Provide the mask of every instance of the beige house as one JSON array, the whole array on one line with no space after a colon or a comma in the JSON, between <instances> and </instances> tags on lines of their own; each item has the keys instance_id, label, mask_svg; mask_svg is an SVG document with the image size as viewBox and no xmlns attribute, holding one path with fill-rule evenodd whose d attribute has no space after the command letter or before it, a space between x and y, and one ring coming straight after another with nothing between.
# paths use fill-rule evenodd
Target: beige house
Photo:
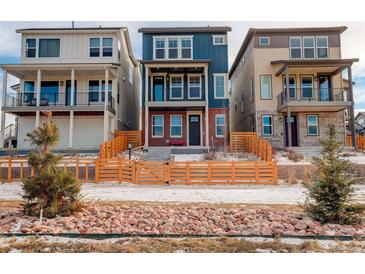
<instances>
[{"instance_id":1,"label":"beige house","mask_svg":"<svg viewBox=\"0 0 365 274\"><path fill-rule=\"evenodd\" d=\"M344 111L348 109L353 121L352 78L351 65L359 59L341 59L341 44L340 35L347 27L323 27L319 28L292 28L250 29L241 47L230 71L229 76L231 81L230 104L230 131L256 131L258 136L268 139L275 148L318 146L318 139L326 134L328 122L335 123L341 142L345 142L345 118ZM344 89L342 74L347 71L348 86Z\"/></svg>"},{"instance_id":2,"label":"beige house","mask_svg":"<svg viewBox=\"0 0 365 274\"><path fill-rule=\"evenodd\" d=\"M0 144L2 148L8 137L5 128L9 128L6 124L6 116L15 116L17 124L13 126L16 130L16 142L11 143L19 149L28 149L32 147L27 138L26 134L41 125L44 120L43 111L52 111L52 118L56 123L60 132L60 140L56 149L96 150L102 142L112 138L115 129L139 129L140 94L140 76L139 65L133 56L128 31L125 27L108 27L106 28L57 28L21 29L16 32L21 34L21 62L17 64L4 64L0 65L3 71L3 88L1 136ZM8 78L9 74L19 79L19 85L8 89Z\"/></svg>"}]
</instances>

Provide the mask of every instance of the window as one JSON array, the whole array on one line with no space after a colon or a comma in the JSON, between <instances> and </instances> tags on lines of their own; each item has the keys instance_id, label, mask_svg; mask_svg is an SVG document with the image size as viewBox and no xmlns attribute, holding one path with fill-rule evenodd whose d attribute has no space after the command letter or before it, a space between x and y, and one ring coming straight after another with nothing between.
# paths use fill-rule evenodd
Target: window
<instances>
[{"instance_id":1,"label":"window","mask_svg":"<svg viewBox=\"0 0 365 274\"><path fill-rule=\"evenodd\" d=\"M261 88L261 99L265 100L272 99L271 81L271 75L262 75L260 76Z\"/></svg>"},{"instance_id":2,"label":"window","mask_svg":"<svg viewBox=\"0 0 365 274\"><path fill-rule=\"evenodd\" d=\"M301 76L301 86L302 98L308 98L306 99L313 98L313 76L309 75L303 76L305 75Z\"/></svg>"},{"instance_id":3,"label":"window","mask_svg":"<svg viewBox=\"0 0 365 274\"><path fill-rule=\"evenodd\" d=\"M252 78L249 83L249 87L250 95L251 102L253 102L255 98L253 83L253 82Z\"/></svg>"},{"instance_id":4,"label":"window","mask_svg":"<svg viewBox=\"0 0 365 274\"><path fill-rule=\"evenodd\" d=\"M171 59L178 59L178 38L168 38L168 58Z\"/></svg>"},{"instance_id":5,"label":"window","mask_svg":"<svg viewBox=\"0 0 365 274\"><path fill-rule=\"evenodd\" d=\"M90 80L89 83L89 102L98 102L99 100L99 80Z\"/></svg>"},{"instance_id":6,"label":"window","mask_svg":"<svg viewBox=\"0 0 365 274\"><path fill-rule=\"evenodd\" d=\"M201 97L201 76L189 76L188 82L189 88L188 86L189 91L188 98L191 99L200 99Z\"/></svg>"},{"instance_id":7,"label":"window","mask_svg":"<svg viewBox=\"0 0 365 274\"><path fill-rule=\"evenodd\" d=\"M57 81L42 81L41 84L41 88L40 92L41 98L41 105L46 105L50 102L55 103L58 101L59 85L59 82Z\"/></svg>"},{"instance_id":8,"label":"window","mask_svg":"<svg viewBox=\"0 0 365 274\"><path fill-rule=\"evenodd\" d=\"M296 99L296 80L295 76L291 75L289 75L289 90L290 98ZM283 79L283 90L285 98L286 98L286 78L284 74Z\"/></svg>"},{"instance_id":9,"label":"window","mask_svg":"<svg viewBox=\"0 0 365 274\"><path fill-rule=\"evenodd\" d=\"M164 135L164 116L162 115L153 115L152 118L152 137L163 137Z\"/></svg>"},{"instance_id":10,"label":"window","mask_svg":"<svg viewBox=\"0 0 365 274\"><path fill-rule=\"evenodd\" d=\"M35 85L34 81L24 81L24 93L23 102L30 104L36 104L34 96L35 92Z\"/></svg>"},{"instance_id":11,"label":"window","mask_svg":"<svg viewBox=\"0 0 365 274\"><path fill-rule=\"evenodd\" d=\"M165 59L165 38L155 38L155 49L154 53L155 55L155 59Z\"/></svg>"},{"instance_id":12,"label":"window","mask_svg":"<svg viewBox=\"0 0 365 274\"><path fill-rule=\"evenodd\" d=\"M25 57L29 58L33 58L36 57L36 39L32 38L28 38L27 40L26 38L25 53Z\"/></svg>"},{"instance_id":13,"label":"window","mask_svg":"<svg viewBox=\"0 0 365 274\"><path fill-rule=\"evenodd\" d=\"M291 37L289 38L290 54L290 58L293 59L297 59L301 58L301 37Z\"/></svg>"},{"instance_id":14,"label":"window","mask_svg":"<svg viewBox=\"0 0 365 274\"><path fill-rule=\"evenodd\" d=\"M319 135L318 122L318 115L307 115L307 134L311 136L315 136Z\"/></svg>"},{"instance_id":15,"label":"window","mask_svg":"<svg viewBox=\"0 0 365 274\"><path fill-rule=\"evenodd\" d=\"M214 74L214 98L226 98L226 75L224 74Z\"/></svg>"},{"instance_id":16,"label":"window","mask_svg":"<svg viewBox=\"0 0 365 274\"><path fill-rule=\"evenodd\" d=\"M272 116L270 115L263 115L262 118L262 135L265 136L272 135L273 133Z\"/></svg>"},{"instance_id":17,"label":"window","mask_svg":"<svg viewBox=\"0 0 365 274\"><path fill-rule=\"evenodd\" d=\"M103 38L103 57L111 57L113 54L113 39L111 38Z\"/></svg>"},{"instance_id":18,"label":"window","mask_svg":"<svg viewBox=\"0 0 365 274\"><path fill-rule=\"evenodd\" d=\"M226 43L226 36L224 35L213 35L213 45L225 45Z\"/></svg>"},{"instance_id":19,"label":"window","mask_svg":"<svg viewBox=\"0 0 365 274\"><path fill-rule=\"evenodd\" d=\"M303 55L305 59L311 59L315 58L315 46L314 37L303 37Z\"/></svg>"},{"instance_id":20,"label":"window","mask_svg":"<svg viewBox=\"0 0 365 274\"><path fill-rule=\"evenodd\" d=\"M176 138L178 137L182 137L182 116L180 115L171 115L170 118L170 137Z\"/></svg>"},{"instance_id":21,"label":"window","mask_svg":"<svg viewBox=\"0 0 365 274\"><path fill-rule=\"evenodd\" d=\"M318 36L316 37L317 53L317 58L321 59L325 59L328 58L328 37L326 36Z\"/></svg>"},{"instance_id":22,"label":"window","mask_svg":"<svg viewBox=\"0 0 365 274\"><path fill-rule=\"evenodd\" d=\"M39 39L39 52L38 56L41 57L60 57L60 39L45 39L41 38L43 39Z\"/></svg>"},{"instance_id":23,"label":"window","mask_svg":"<svg viewBox=\"0 0 365 274\"><path fill-rule=\"evenodd\" d=\"M111 97L112 95L112 80L109 80L108 83L108 96ZM105 80L102 80L102 100L104 103L105 97Z\"/></svg>"},{"instance_id":24,"label":"window","mask_svg":"<svg viewBox=\"0 0 365 274\"><path fill-rule=\"evenodd\" d=\"M259 37L259 45L265 46L270 45L270 38L268 37Z\"/></svg>"},{"instance_id":25,"label":"window","mask_svg":"<svg viewBox=\"0 0 365 274\"><path fill-rule=\"evenodd\" d=\"M170 99L183 99L183 76L170 76Z\"/></svg>"},{"instance_id":26,"label":"window","mask_svg":"<svg viewBox=\"0 0 365 274\"><path fill-rule=\"evenodd\" d=\"M89 52L89 56L92 57L99 57L100 55L100 38L90 38L89 48L90 48Z\"/></svg>"},{"instance_id":27,"label":"window","mask_svg":"<svg viewBox=\"0 0 365 274\"><path fill-rule=\"evenodd\" d=\"M224 137L225 127L225 115L223 114L217 114L215 117L215 133L216 137Z\"/></svg>"},{"instance_id":28,"label":"window","mask_svg":"<svg viewBox=\"0 0 365 274\"><path fill-rule=\"evenodd\" d=\"M192 39L191 37L185 38L187 37L183 37L182 39L181 37L181 58L184 59L191 59L192 57Z\"/></svg>"}]
</instances>

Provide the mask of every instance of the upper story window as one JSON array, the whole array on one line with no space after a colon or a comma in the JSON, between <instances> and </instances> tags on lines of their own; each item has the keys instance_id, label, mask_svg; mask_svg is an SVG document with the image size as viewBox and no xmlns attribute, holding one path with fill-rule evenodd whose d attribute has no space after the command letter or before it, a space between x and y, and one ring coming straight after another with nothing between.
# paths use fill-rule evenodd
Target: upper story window
<instances>
[{"instance_id":1,"label":"upper story window","mask_svg":"<svg viewBox=\"0 0 365 274\"><path fill-rule=\"evenodd\" d=\"M226 35L213 35L213 45L226 45L227 43Z\"/></svg>"},{"instance_id":2,"label":"upper story window","mask_svg":"<svg viewBox=\"0 0 365 274\"><path fill-rule=\"evenodd\" d=\"M183 76L181 75L176 75L172 76L171 74L170 79L170 99L183 99Z\"/></svg>"},{"instance_id":3,"label":"upper story window","mask_svg":"<svg viewBox=\"0 0 365 274\"><path fill-rule=\"evenodd\" d=\"M89 46L90 46L89 56L92 57L99 57L100 55L100 38L90 38L90 42Z\"/></svg>"},{"instance_id":4,"label":"upper story window","mask_svg":"<svg viewBox=\"0 0 365 274\"><path fill-rule=\"evenodd\" d=\"M39 41L39 50L38 57L60 57L60 39L50 38L40 38Z\"/></svg>"},{"instance_id":5,"label":"upper story window","mask_svg":"<svg viewBox=\"0 0 365 274\"><path fill-rule=\"evenodd\" d=\"M325 59L328 58L328 37L326 36L318 36L316 37L317 53L317 58L321 58Z\"/></svg>"},{"instance_id":6,"label":"upper story window","mask_svg":"<svg viewBox=\"0 0 365 274\"><path fill-rule=\"evenodd\" d=\"M267 46L270 45L270 38L268 37L259 37L259 45L263 46Z\"/></svg>"},{"instance_id":7,"label":"upper story window","mask_svg":"<svg viewBox=\"0 0 365 274\"><path fill-rule=\"evenodd\" d=\"M301 37L290 37L289 40L290 54L290 58L293 59L300 59L301 57L302 48Z\"/></svg>"},{"instance_id":8,"label":"upper story window","mask_svg":"<svg viewBox=\"0 0 365 274\"><path fill-rule=\"evenodd\" d=\"M200 74L199 76L190 75L189 77L188 75L188 98L191 99L201 99L201 78Z\"/></svg>"},{"instance_id":9,"label":"upper story window","mask_svg":"<svg viewBox=\"0 0 365 274\"><path fill-rule=\"evenodd\" d=\"M176 36L172 37L167 36L165 37L154 37L153 48L153 56L155 60L172 59L170 60L179 59L192 59L192 37L183 37L185 36L180 37Z\"/></svg>"},{"instance_id":10,"label":"upper story window","mask_svg":"<svg viewBox=\"0 0 365 274\"><path fill-rule=\"evenodd\" d=\"M26 38L25 51L25 57L30 58L35 58L36 56L36 39L34 38L28 38L27 40Z\"/></svg>"},{"instance_id":11,"label":"upper story window","mask_svg":"<svg viewBox=\"0 0 365 274\"><path fill-rule=\"evenodd\" d=\"M303 57L306 59L311 59L315 58L315 44L314 37L303 37Z\"/></svg>"},{"instance_id":12,"label":"upper story window","mask_svg":"<svg viewBox=\"0 0 365 274\"><path fill-rule=\"evenodd\" d=\"M111 57L113 53L113 39L111 38L103 38L103 57Z\"/></svg>"},{"instance_id":13,"label":"upper story window","mask_svg":"<svg viewBox=\"0 0 365 274\"><path fill-rule=\"evenodd\" d=\"M227 88L226 79L226 74L214 74L214 98L219 99L223 99L227 97L227 91L226 93Z\"/></svg>"},{"instance_id":14,"label":"upper story window","mask_svg":"<svg viewBox=\"0 0 365 274\"><path fill-rule=\"evenodd\" d=\"M89 49L89 56L92 57L98 57L102 56L105 57L109 57L113 56L113 38L107 37L105 38L90 38Z\"/></svg>"},{"instance_id":15,"label":"upper story window","mask_svg":"<svg viewBox=\"0 0 365 274\"><path fill-rule=\"evenodd\" d=\"M271 80L271 75L262 75L260 76L261 90L261 99L265 100L269 100L272 99L272 89L271 84L272 78Z\"/></svg>"}]
</instances>

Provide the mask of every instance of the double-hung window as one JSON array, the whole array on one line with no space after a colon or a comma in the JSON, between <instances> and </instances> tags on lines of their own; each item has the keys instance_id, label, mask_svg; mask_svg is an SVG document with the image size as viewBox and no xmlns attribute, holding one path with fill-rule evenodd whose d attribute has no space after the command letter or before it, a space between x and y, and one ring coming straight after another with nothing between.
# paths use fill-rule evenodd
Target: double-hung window
<instances>
[{"instance_id":1,"label":"double-hung window","mask_svg":"<svg viewBox=\"0 0 365 274\"><path fill-rule=\"evenodd\" d=\"M225 45L226 43L226 35L213 35L213 45Z\"/></svg>"},{"instance_id":2,"label":"double-hung window","mask_svg":"<svg viewBox=\"0 0 365 274\"><path fill-rule=\"evenodd\" d=\"M215 133L216 137L220 138L224 137L225 127L225 115L223 114L216 114L215 117Z\"/></svg>"},{"instance_id":3,"label":"double-hung window","mask_svg":"<svg viewBox=\"0 0 365 274\"><path fill-rule=\"evenodd\" d=\"M269 136L273 134L273 130L272 117L271 115L263 115L262 118L262 135L265 136Z\"/></svg>"},{"instance_id":4,"label":"double-hung window","mask_svg":"<svg viewBox=\"0 0 365 274\"><path fill-rule=\"evenodd\" d=\"M318 36L316 37L317 53L317 58L321 59L325 59L328 58L328 37L326 36Z\"/></svg>"},{"instance_id":5,"label":"double-hung window","mask_svg":"<svg viewBox=\"0 0 365 274\"><path fill-rule=\"evenodd\" d=\"M182 136L182 116L180 115L171 115L170 118L170 137L175 138L181 138Z\"/></svg>"},{"instance_id":6,"label":"double-hung window","mask_svg":"<svg viewBox=\"0 0 365 274\"><path fill-rule=\"evenodd\" d=\"M201 76L194 76L190 75L189 77L188 75L188 88L189 92L188 93L188 98L191 99L201 99Z\"/></svg>"},{"instance_id":7,"label":"double-hung window","mask_svg":"<svg viewBox=\"0 0 365 274\"><path fill-rule=\"evenodd\" d=\"M154 56L155 58L153 59L165 59L165 38L163 37L156 37L154 42L155 46Z\"/></svg>"},{"instance_id":8,"label":"double-hung window","mask_svg":"<svg viewBox=\"0 0 365 274\"><path fill-rule=\"evenodd\" d=\"M301 86L302 98L304 98L308 99L313 98L313 76L311 75L302 75L301 78Z\"/></svg>"},{"instance_id":9,"label":"double-hung window","mask_svg":"<svg viewBox=\"0 0 365 274\"><path fill-rule=\"evenodd\" d=\"M289 92L291 100L296 98L296 80L295 76L291 75L288 76L289 84ZM286 78L284 75L283 80L283 85L284 89L283 91L285 95L285 99L286 97Z\"/></svg>"},{"instance_id":10,"label":"double-hung window","mask_svg":"<svg viewBox=\"0 0 365 274\"><path fill-rule=\"evenodd\" d=\"M191 59L192 57L192 37L182 37L181 40L181 59Z\"/></svg>"},{"instance_id":11,"label":"double-hung window","mask_svg":"<svg viewBox=\"0 0 365 274\"><path fill-rule=\"evenodd\" d=\"M168 59L178 59L178 38L168 38Z\"/></svg>"},{"instance_id":12,"label":"double-hung window","mask_svg":"<svg viewBox=\"0 0 365 274\"><path fill-rule=\"evenodd\" d=\"M102 53L103 57L111 57L113 54L113 38L103 38L102 43L103 49Z\"/></svg>"},{"instance_id":13,"label":"double-hung window","mask_svg":"<svg viewBox=\"0 0 365 274\"><path fill-rule=\"evenodd\" d=\"M226 75L224 74L214 74L214 98L217 99L222 99L226 98Z\"/></svg>"},{"instance_id":14,"label":"double-hung window","mask_svg":"<svg viewBox=\"0 0 365 274\"><path fill-rule=\"evenodd\" d=\"M174 75L176 76L171 75L170 78L170 99L183 99L183 76L181 75Z\"/></svg>"},{"instance_id":15,"label":"double-hung window","mask_svg":"<svg viewBox=\"0 0 365 274\"><path fill-rule=\"evenodd\" d=\"M303 37L303 53L304 59L311 59L315 58L315 42L314 37L310 36L306 36L308 37Z\"/></svg>"},{"instance_id":16,"label":"double-hung window","mask_svg":"<svg viewBox=\"0 0 365 274\"><path fill-rule=\"evenodd\" d=\"M164 135L164 116L162 115L152 115L152 137L157 138L163 137Z\"/></svg>"},{"instance_id":17,"label":"double-hung window","mask_svg":"<svg viewBox=\"0 0 365 274\"><path fill-rule=\"evenodd\" d=\"M262 75L260 76L261 88L261 99L265 100L269 100L272 99L272 94L271 79L271 75Z\"/></svg>"},{"instance_id":18,"label":"double-hung window","mask_svg":"<svg viewBox=\"0 0 365 274\"><path fill-rule=\"evenodd\" d=\"M302 46L301 41L301 37L291 37L289 38L290 54L290 58L293 59L299 59L301 58Z\"/></svg>"},{"instance_id":19,"label":"double-hung window","mask_svg":"<svg viewBox=\"0 0 365 274\"><path fill-rule=\"evenodd\" d=\"M28 38L26 39L25 50L25 57L30 58L35 58L36 56L36 39L34 38Z\"/></svg>"},{"instance_id":20,"label":"double-hung window","mask_svg":"<svg viewBox=\"0 0 365 274\"><path fill-rule=\"evenodd\" d=\"M310 136L315 136L319 135L318 122L318 115L307 115L307 134Z\"/></svg>"},{"instance_id":21,"label":"double-hung window","mask_svg":"<svg viewBox=\"0 0 365 274\"><path fill-rule=\"evenodd\" d=\"M40 38L39 41L39 50L38 57L60 57L60 39L56 38Z\"/></svg>"},{"instance_id":22,"label":"double-hung window","mask_svg":"<svg viewBox=\"0 0 365 274\"><path fill-rule=\"evenodd\" d=\"M99 100L99 80L90 80L89 83L89 89L88 87L89 93L89 102L98 102Z\"/></svg>"},{"instance_id":23,"label":"double-hung window","mask_svg":"<svg viewBox=\"0 0 365 274\"><path fill-rule=\"evenodd\" d=\"M100 38L90 38L89 45L89 56L92 57L99 57L100 55Z\"/></svg>"}]
</instances>

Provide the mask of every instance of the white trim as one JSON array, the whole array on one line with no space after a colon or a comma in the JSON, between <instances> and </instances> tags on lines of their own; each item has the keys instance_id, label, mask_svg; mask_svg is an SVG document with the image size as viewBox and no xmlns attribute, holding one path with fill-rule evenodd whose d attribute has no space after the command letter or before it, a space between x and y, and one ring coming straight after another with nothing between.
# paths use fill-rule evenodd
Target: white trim
<instances>
[{"instance_id":1,"label":"white trim","mask_svg":"<svg viewBox=\"0 0 365 274\"><path fill-rule=\"evenodd\" d=\"M214 87L214 99L226 99L228 98L227 93L228 93L227 90L228 86L227 77L227 73L213 73ZM222 97L216 95L216 78L219 76L223 76L224 78L224 96Z\"/></svg>"},{"instance_id":2,"label":"white trim","mask_svg":"<svg viewBox=\"0 0 365 274\"><path fill-rule=\"evenodd\" d=\"M218 138L223 138L225 137L226 127L226 119L225 114L215 114L215 137ZM217 126L218 126L217 122L217 118L221 118L222 116L224 120L223 123L223 125L219 125L219 126L223 126L223 135L218 135L217 130Z\"/></svg>"},{"instance_id":3,"label":"white trim","mask_svg":"<svg viewBox=\"0 0 365 274\"><path fill-rule=\"evenodd\" d=\"M151 134L152 138L163 138L164 136L164 115L152 115L151 118ZM162 117L162 135L156 135L152 134L154 133L153 128L155 125L154 126L154 122L153 118L156 117ZM160 125L156 125L159 126L160 128Z\"/></svg>"},{"instance_id":4,"label":"white trim","mask_svg":"<svg viewBox=\"0 0 365 274\"><path fill-rule=\"evenodd\" d=\"M188 78L188 99L202 99L202 75L200 74L187 74ZM193 77L199 77L199 84L200 82L199 91L199 97L191 97L190 94L190 78Z\"/></svg>"},{"instance_id":5,"label":"white trim","mask_svg":"<svg viewBox=\"0 0 365 274\"><path fill-rule=\"evenodd\" d=\"M166 56L166 47L167 49L166 41L166 37L162 36L153 36L153 59L156 60L163 60L167 59ZM163 46L164 52L164 58L156 58L155 52L156 48L155 47L157 38L158 39L162 39L160 40L164 39L164 48ZM161 47L160 49L162 49Z\"/></svg>"},{"instance_id":6,"label":"white trim","mask_svg":"<svg viewBox=\"0 0 365 274\"><path fill-rule=\"evenodd\" d=\"M203 139L202 122L202 111L187 111L186 114L186 125L187 131L186 129L187 135L187 146L196 147L202 147ZM200 145L190 145L189 134L189 116L192 115L199 115L200 117Z\"/></svg>"},{"instance_id":7,"label":"white trim","mask_svg":"<svg viewBox=\"0 0 365 274\"><path fill-rule=\"evenodd\" d=\"M262 130L261 128L262 136L273 136L273 115L269 114L264 114L266 115L261 115L261 124ZM271 119L271 125L267 125L265 126L270 126L271 128L271 134L265 134L264 131L264 122L263 124L264 117L270 117Z\"/></svg>"},{"instance_id":8,"label":"white trim","mask_svg":"<svg viewBox=\"0 0 365 274\"><path fill-rule=\"evenodd\" d=\"M212 35L213 41L213 45L227 45L227 35ZM223 42L221 43L217 43L215 39L217 38L223 38Z\"/></svg>"},{"instance_id":9,"label":"white trim","mask_svg":"<svg viewBox=\"0 0 365 274\"><path fill-rule=\"evenodd\" d=\"M88 47L89 49L88 58L110 58L114 57L114 37L110 36L89 36L89 42ZM103 39L106 38L112 39L112 47L111 45L112 51L112 55L110 56L103 56L103 50L104 48L103 43ZM99 56L90 56L90 49L93 48L99 48ZM99 39L99 47L91 47L91 39ZM109 47L104 47L107 48L111 48Z\"/></svg>"},{"instance_id":10,"label":"white trim","mask_svg":"<svg viewBox=\"0 0 365 274\"><path fill-rule=\"evenodd\" d=\"M329 59L329 53L330 55L329 49L329 45L328 36L316 36L315 40L316 44L315 55L317 59ZM317 42L318 38L325 38L327 43L327 47L318 47L318 43ZM327 50L327 57L318 57L318 49L322 49L320 48L326 48Z\"/></svg>"},{"instance_id":11,"label":"white trim","mask_svg":"<svg viewBox=\"0 0 365 274\"><path fill-rule=\"evenodd\" d=\"M303 48L303 59L315 59L316 57L316 38L313 36L303 36L302 46ZM305 47L305 45L304 40L310 38L311 38L313 42L313 47ZM305 49L313 49L313 57L305 57Z\"/></svg>"},{"instance_id":12,"label":"white trim","mask_svg":"<svg viewBox=\"0 0 365 274\"><path fill-rule=\"evenodd\" d=\"M169 91L170 91L169 95L169 99L183 99L184 97L184 74L170 74L169 77L170 78L169 85L170 83ZM172 78L180 78L181 80L181 97L173 97L172 94Z\"/></svg>"},{"instance_id":13,"label":"white trim","mask_svg":"<svg viewBox=\"0 0 365 274\"><path fill-rule=\"evenodd\" d=\"M302 48L302 37L300 36L290 36L289 39L289 53L290 59L302 59L303 55ZM292 57L291 50L292 49L300 49L301 56L299 57ZM299 37L300 42L300 46L298 47L292 47L291 44L291 39L298 39Z\"/></svg>"},{"instance_id":14,"label":"white trim","mask_svg":"<svg viewBox=\"0 0 365 274\"><path fill-rule=\"evenodd\" d=\"M180 36L173 35L169 35L163 36L159 35L157 36L153 36L153 60L192 60L193 58L193 36L191 35L185 36L187 35L178 35ZM178 48L177 46L178 52L178 57L176 58L169 58L169 45L168 43L169 39L178 39ZM183 38L190 39L191 41L191 45L190 50L191 48L191 54L190 58L182 58L182 48L183 50L182 43L182 39L185 39ZM160 48L164 50L164 58L156 58L156 47L155 47L157 38L158 39L164 40L164 48Z\"/></svg>"},{"instance_id":15,"label":"white trim","mask_svg":"<svg viewBox=\"0 0 365 274\"><path fill-rule=\"evenodd\" d=\"M270 37L266 36L260 36L259 39L259 45L262 46L269 46L270 44ZM261 43L261 39L263 38L267 38L268 42L267 44Z\"/></svg>"},{"instance_id":16,"label":"white trim","mask_svg":"<svg viewBox=\"0 0 365 274\"><path fill-rule=\"evenodd\" d=\"M169 116L170 122L169 120L170 124L170 138L182 138L183 132L183 120L182 115L174 114L175 115L171 115ZM180 125L174 125L175 127L180 126L181 130L180 135L173 136L172 133L172 117L180 117L181 120Z\"/></svg>"},{"instance_id":17,"label":"white trim","mask_svg":"<svg viewBox=\"0 0 365 274\"><path fill-rule=\"evenodd\" d=\"M25 37L24 40L24 59L29 59L38 58L38 41L37 37ZM26 55L27 49L30 49L27 46L26 40L28 40L29 39L34 39L35 41L35 48L34 46L35 52L35 56L33 57L27 57ZM32 46L31 48L33 48Z\"/></svg>"}]
</instances>

